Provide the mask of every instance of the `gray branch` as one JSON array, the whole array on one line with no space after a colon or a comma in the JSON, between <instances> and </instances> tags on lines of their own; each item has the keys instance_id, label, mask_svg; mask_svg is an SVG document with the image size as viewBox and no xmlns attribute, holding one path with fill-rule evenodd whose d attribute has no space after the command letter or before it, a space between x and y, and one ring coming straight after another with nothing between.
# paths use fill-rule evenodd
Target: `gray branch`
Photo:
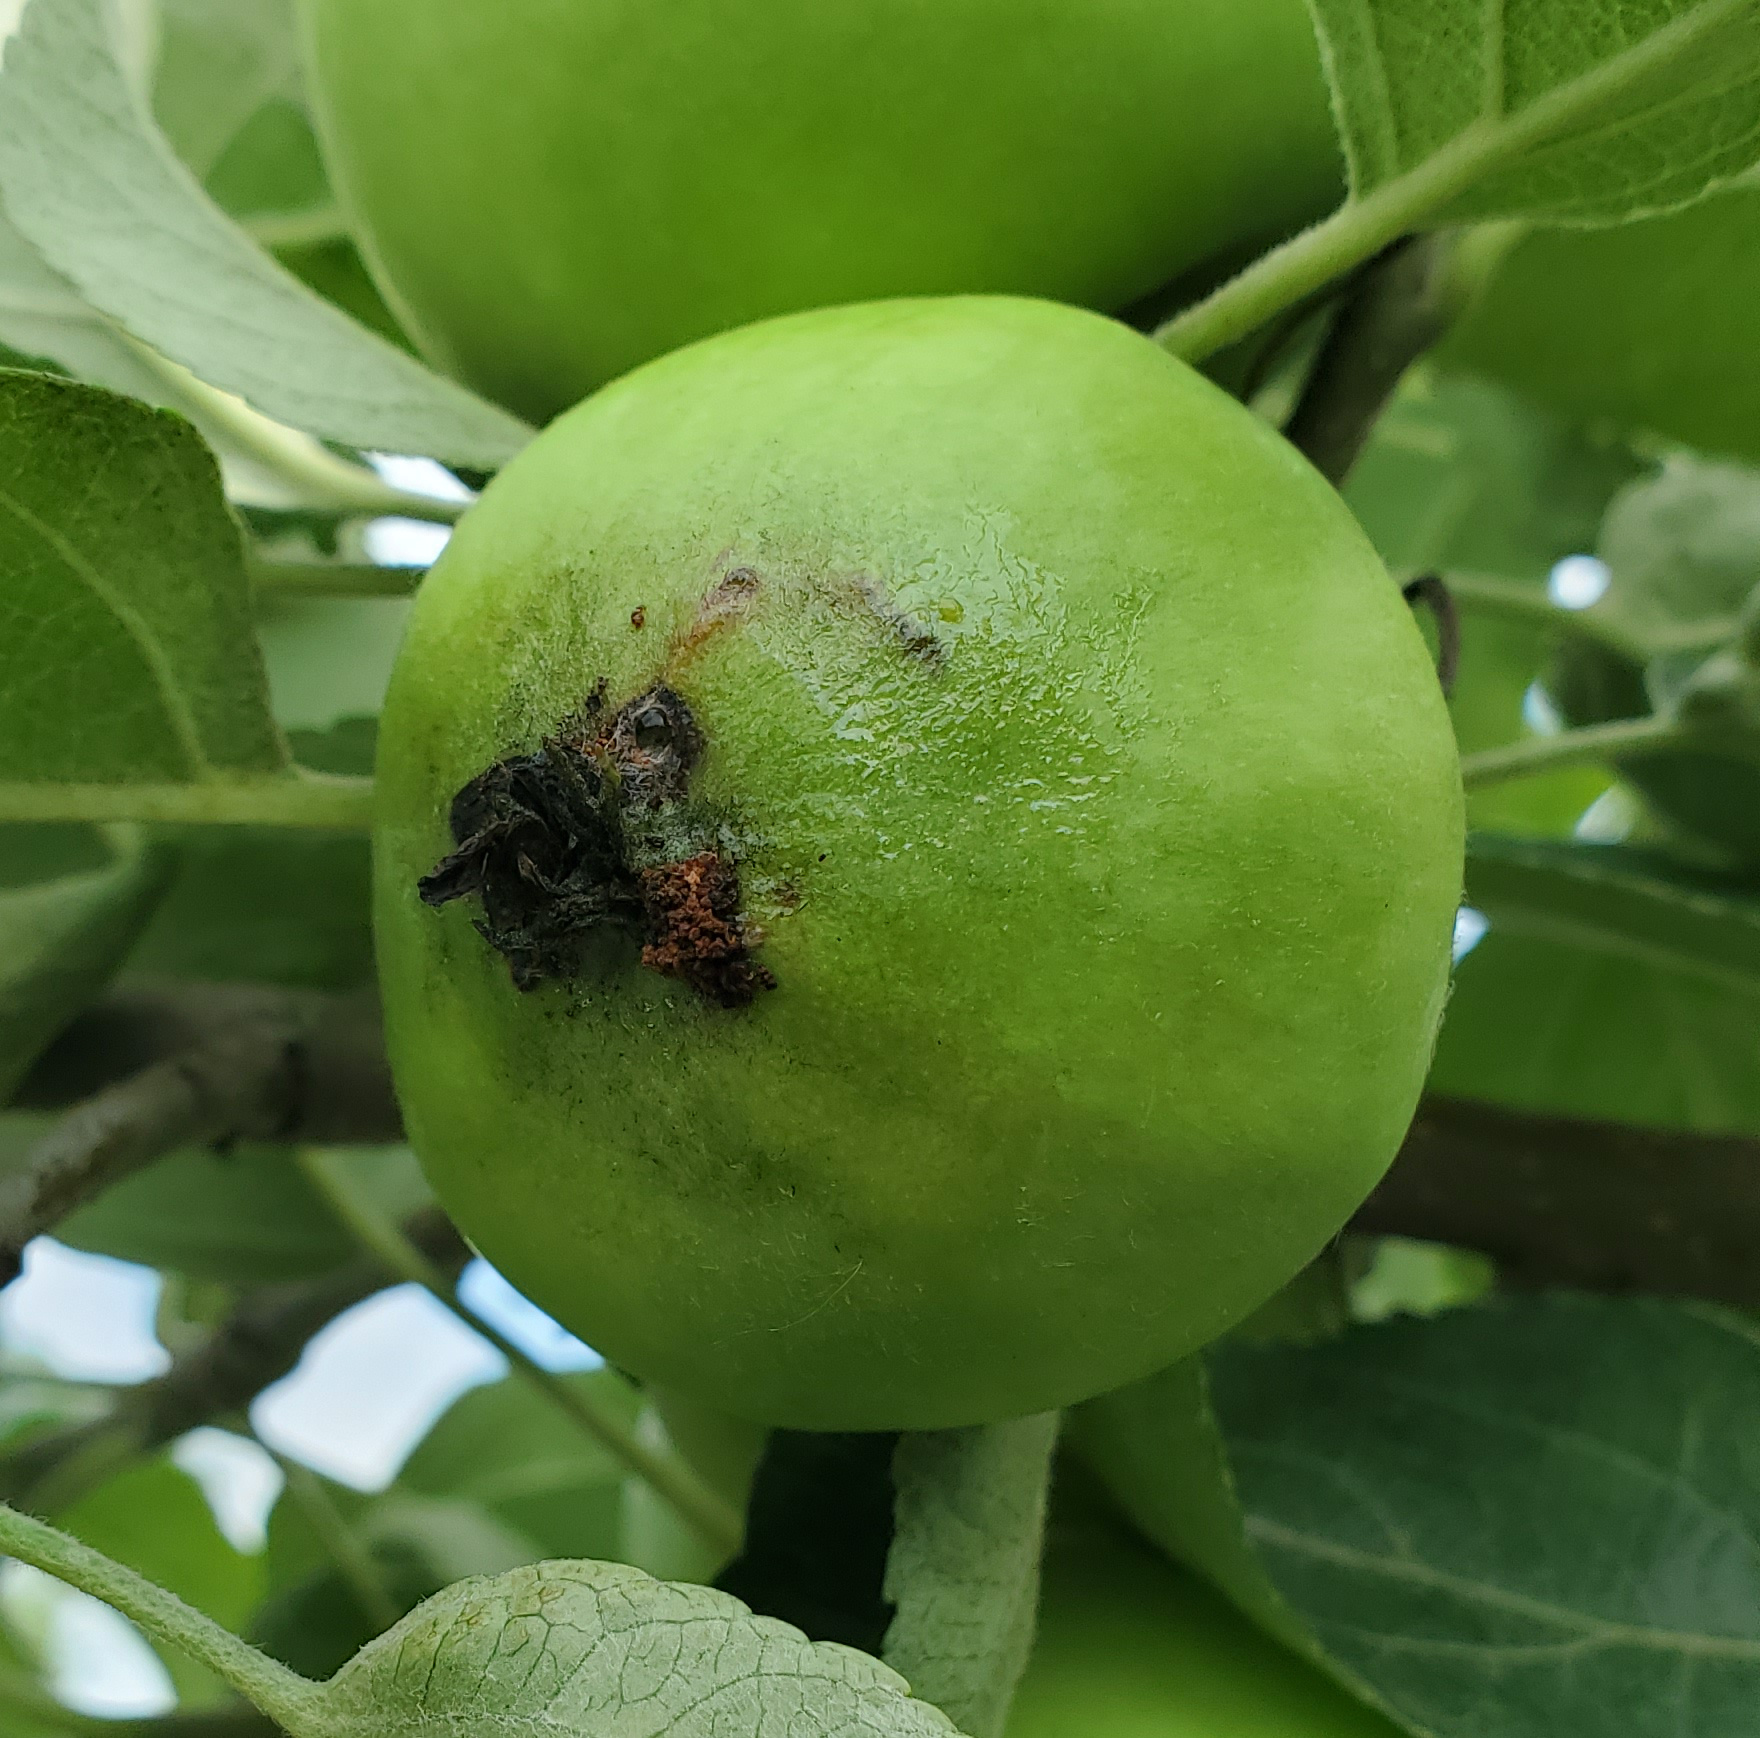
<instances>
[{"instance_id":1,"label":"gray branch","mask_svg":"<svg viewBox=\"0 0 1760 1738\"><path fill-rule=\"evenodd\" d=\"M292 1069L290 1032L267 1023L216 1036L181 1056L151 1066L73 1108L31 1149L24 1169L0 1182L0 1285L18 1275L25 1246L82 1205L161 1156L184 1146L271 1135L283 1125Z\"/></svg>"},{"instance_id":2,"label":"gray branch","mask_svg":"<svg viewBox=\"0 0 1760 1738\"><path fill-rule=\"evenodd\" d=\"M1352 1221L1354 1231L1412 1237L1479 1251L1495 1259L1506 1282L1527 1286L1562 1286L1604 1293L1646 1293L1760 1309L1760 1141L1744 1136L1706 1136L1511 1111L1473 1101L1435 1097L1425 1099L1393 1169Z\"/></svg>"},{"instance_id":3,"label":"gray branch","mask_svg":"<svg viewBox=\"0 0 1760 1738\"><path fill-rule=\"evenodd\" d=\"M1472 1101L1426 1098L1392 1171L1352 1221L1363 1234L1408 1236L1481 1251L1496 1259L1512 1282L1694 1298L1760 1308L1760 1139L1715 1137L1511 1111ZM396 1139L399 1125L375 1013L369 1005L271 990L238 991L185 985L135 989L101 1002L74 1021L26 1082L26 1099L49 1107L99 1090L187 1047L189 1032L211 1030L241 994L298 1007L305 1033L286 1111L297 1138L357 1143Z\"/></svg>"},{"instance_id":4,"label":"gray branch","mask_svg":"<svg viewBox=\"0 0 1760 1738\"><path fill-rule=\"evenodd\" d=\"M1283 433L1336 486L1343 486L1380 415L1408 368L1443 336L1464 308L1467 290L1452 268L1455 239L1448 231L1396 241L1356 276L1342 301Z\"/></svg>"},{"instance_id":5,"label":"gray branch","mask_svg":"<svg viewBox=\"0 0 1760 1738\"><path fill-rule=\"evenodd\" d=\"M178 1356L163 1376L121 1391L111 1411L97 1420L53 1430L0 1454L0 1499L39 1513L62 1508L127 1460L154 1452L196 1427L242 1415L256 1396L293 1369L311 1338L340 1315L397 1280L379 1262L363 1257L307 1280L259 1288L245 1294L206 1340ZM403 1232L451 1281L462 1271L470 1253L449 1220L437 1209L426 1209L403 1222Z\"/></svg>"},{"instance_id":6,"label":"gray branch","mask_svg":"<svg viewBox=\"0 0 1760 1738\"><path fill-rule=\"evenodd\" d=\"M25 1109L76 1101L30 1152L23 1168L0 1183L0 1286L18 1275L25 1245L104 1191L168 1153L189 1145L223 1145L239 1140L396 1140L401 1128L379 1039L376 1009L369 1003L241 986L147 987L122 990L77 1018L33 1069L16 1102Z\"/></svg>"}]
</instances>

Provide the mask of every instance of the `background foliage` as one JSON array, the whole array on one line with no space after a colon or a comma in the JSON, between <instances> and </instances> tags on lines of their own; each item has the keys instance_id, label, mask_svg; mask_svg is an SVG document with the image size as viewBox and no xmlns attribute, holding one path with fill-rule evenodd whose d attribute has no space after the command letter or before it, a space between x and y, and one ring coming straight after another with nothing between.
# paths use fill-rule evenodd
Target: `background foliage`
<instances>
[{"instance_id":1,"label":"background foliage","mask_svg":"<svg viewBox=\"0 0 1760 1738\"><path fill-rule=\"evenodd\" d=\"M1748 0L1554 0L1514 9L1414 0L1314 0L1351 181L1344 206L1171 319L1156 336L1235 385L1274 317L1307 310L1309 326L1257 357L1254 407L1285 415L1328 317L1390 242L1439 231L1492 287L1449 344L1383 381L1343 490L1397 579L1441 572L1461 614L1452 712L1473 788L1460 961L1426 1104L1393 1178L1324 1263L1208 1356L1055 1419L885 1445L771 1441L602 1369L559 1374L500 1337L504 1372L443 1410L384 1489L363 1492L289 1461L261 1550L230 1539L180 1456L203 1427L249 1433L252 1403L348 1310L402 1282L456 1309L464 1250L401 1144L374 1043L366 845L375 711L416 571L367 559L387 521L442 528L534 431L421 363L372 283L324 180L288 7L275 0L32 0L0 77L0 1196L0 1253L12 1266L34 1235L159 1270L165 1370L139 1385L79 1383L12 1358L0 1370L0 1491L262 1649L189 1657L149 1593L117 1600L155 1637L179 1711L129 1731L260 1731L240 1688L295 1734L381 1731L392 1709L421 1729L590 1725L627 1687L581 1639L604 1635L643 1677L647 1730L947 1731L898 1673L975 1738L1001 1732L1029 1644L1052 1457L1051 1592L1028 1687L1049 1671L1064 1587L1146 1587L1147 1543L1226 1593L1235 1617L1182 1581L1168 1605L1238 1629L1351 1719L1437 1738L1750 1733L1760 1698L1760 1616L1753 1176L1760 1150L1759 457L1754 402L1683 418L1521 384L1478 327L1550 251L1679 234L1746 198L1760 147L1760 9ZM53 1650L18 1582L0 1592L0 1735L98 1730L52 1695ZM586 1663L534 1672L523 1650L547 1622ZM700 1584L718 1577L767 1610L812 1614L813 1643ZM8 1544L96 1587L103 1577L18 1534ZM1654 287L1637 274L1615 312L1640 332ZM782 1549L823 1499L825 1551Z\"/></svg>"}]
</instances>

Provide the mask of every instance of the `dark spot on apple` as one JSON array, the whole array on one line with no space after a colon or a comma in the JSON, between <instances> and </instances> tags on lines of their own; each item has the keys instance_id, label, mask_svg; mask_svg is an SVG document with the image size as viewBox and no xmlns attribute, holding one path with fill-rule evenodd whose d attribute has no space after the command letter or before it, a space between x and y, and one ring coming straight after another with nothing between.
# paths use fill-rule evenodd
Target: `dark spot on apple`
<instances>
[{"instance_id":1,"label":"dark spot on apple","mask_svg":"<svg viewBox=\"0 0 1760 1738\"><path fill-rule=\"evenodd\" d=\"M934 669L939 669L946 661L946 648L934 631L901 609L878 580L869 574L857 574L851 582L857 598L907 655Z\"/></svg>"},{"instance_id":2,"label":"dark spot on apple","mask_svg":"<svg viewBox=\"0 0 1760 1738\"><path fill-rule=\"evenodd\" d=\"M587 745L614 773L622 808L655 810L686 798L690 776L703 752L703 737L688 706L673 690L663 684L655 686L620 708L603 732L603 742Z\"/></svg>"},{"instance_id":3,"label":"dark spot on apple","mask_svg":"<svg viewBox=\"0 0 1760 1738\"><path fill-rule=\"evenodd\" d=\"M747 1006L760 990L776 987L773 974L751 958L740 913L740 884L734 867L713 851L640 871L642 893L654 937L642 950L643 965L684 982L721 1007Z\"/></svg>"},{"instance_id":4,"label":"dark spot on apple","mask_svg":"<svg viewBox=\"0 0 1760 1738\"><path fill-rule=\"evenodd\" d=\"M705 747L701 730L684 699L667 685L655 685L605 717L606 683L601 679L583 706L534 752L501 759L466 784L452 800L449 825L456 848L417 884L422 901L436 908L463 897L479 899L484 914L474 927L507 960L513 984L522 991L579 974L594 933L611 929L640 942L643 966L681 981L722 1008L746 1007L776 980L750 956L754 943L742 919L739 870L711 827L691 812L688 783Z\"/></svg>"},{"instance_id":5,"label":"dark spot on apple","mask_svg":"<svg viewBox=\"0 0 1760 1738\"><path fill-rule=\"evenodd\" d=\"M671 646L671 658L676 659L688 656L717 634L739 623L751 613L760 598L763 585L757 572L750 567L736 566L724 574L703 597L686 628Z\"/></svg>"}]
</instances>

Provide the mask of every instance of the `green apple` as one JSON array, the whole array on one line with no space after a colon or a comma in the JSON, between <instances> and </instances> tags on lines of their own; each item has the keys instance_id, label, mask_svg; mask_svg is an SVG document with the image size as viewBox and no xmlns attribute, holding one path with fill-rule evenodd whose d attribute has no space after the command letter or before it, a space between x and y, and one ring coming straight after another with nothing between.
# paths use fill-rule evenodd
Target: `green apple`
<instances>
[{"instance_id":1,"label":"green apple","mask_svg":"<svg viewBox=\"0 0 1760 1738\"><path fill-rule=\"evenodd\" d=\"M1054 1532L1048 1548L1037 1641L1007 1724L1007 1738L1397 1738L1397 1727L1250 1623L1190 1572L1171 1565L1133 1538L1090 1527L1078 1533Z\"/></svg>"},{"instance_id":2,"label":"green apple","mask_svg":"<svg viewBox=\"0 0 1760 1738\"><path fill-rule=\"evenodd\" d=\"M522 413L544 420L610 377L695 338L774 314L883 296L998 291L1118 307L1219 254L1263 244L1323 214L1341 195L1341 170L1312 28L1298 0L792 0L305 0L309 56L327 165L387 299L438 364Z\"/></svg>"},{"instance_id":3,"label":"green apple","mask_svg":"<svg viewBox=\"0 0 1760 1738\"><path fill-rule=\"evenodd\" d=\"M646 366L563 417L492 482L419 592L380 731L375 926L392 1062L415 1149L464 1231L516 1285L625 1369L760 1423L847 1430L955 1426L1066 1404L1166 1365L1254 1308L1316 1253L1378 1178L1406 1130L1436 1033L1462 870L1461 785L1448 719L1420 633L1349 510L1275 431L1147 340L1103 316L1026 299L953 297L819 310L724 334Z\"/></svg>"},{"instance_id":4,"label":"green apple","mask_svg":"<svg viewBox=\"0 0 1760 1738\"><path fill-rule=\"evenodd\" d=\"M1623 429L1645 429L1691 446L1760 461L1760 324L1753 315L1760 284L1760 189L1742 188L1722 192L1680 212L1600 230L1539 230L1518 243L1500 266L1483 298L1440 354L1452 366L1489 376L1572 416L1606 420Z\"/></svg>"}]
</instances>

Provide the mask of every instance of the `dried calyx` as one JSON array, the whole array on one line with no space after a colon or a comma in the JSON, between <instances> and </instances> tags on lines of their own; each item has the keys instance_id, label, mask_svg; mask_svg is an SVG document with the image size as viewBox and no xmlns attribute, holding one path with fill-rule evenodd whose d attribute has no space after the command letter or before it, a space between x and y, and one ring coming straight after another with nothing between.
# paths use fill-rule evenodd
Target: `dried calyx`
<instances>
[{"instance_id":1,"label":"dried calyx","mask_svg":"<svg viewBox=\"0 0 1760 1738\"><path fill-rule=\"evenodd\" d=\"M533 753L501 759L464 786L453 799L449 821L456 849L417 884L421 898L432 907L475 896L484 910L476 929L507 959L513 982L521 991L580 972L590 937L608 928L640 939L643 966L682 981L720 1007L743 1007L776 981L753 957L742 917L739 872L715 828L693 815L688 801L690 777L705 748L701 732L682 697L660 684L608 713L602 680L583 708Z\"/></svg>"}]
</instances>

